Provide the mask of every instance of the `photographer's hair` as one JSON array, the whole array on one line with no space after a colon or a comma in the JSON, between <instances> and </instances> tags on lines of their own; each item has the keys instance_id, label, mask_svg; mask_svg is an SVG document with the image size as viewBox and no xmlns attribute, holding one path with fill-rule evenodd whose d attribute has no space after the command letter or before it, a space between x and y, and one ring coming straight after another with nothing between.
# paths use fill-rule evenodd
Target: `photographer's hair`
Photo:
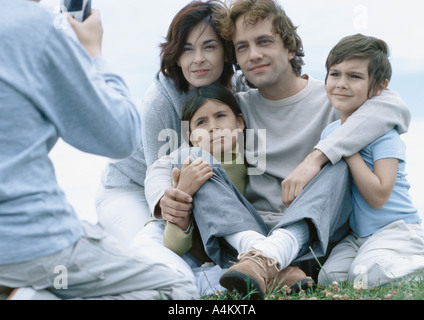
<instances>
[{"instance_id":1,"label":"photographer's hair","mask_svg":"<svg viewBox=\"0 0 424 320\"><path fill-rule=\"evenodd\" d=\"M208 100L214 100L226 105L230 108L236 117L236 118L243 114L238 103L231 90L223 85L217 84L211 84L211 85L195 88L189 91L182 108L181 121L186 121L190 122L191 119L199 108L203 106ZM188 137L185 136L186 142ZM189 129L191 133L191 128L189 128Z\"/></svg>"},{"instance_id":2,"label":"photographer's hair","mask_svg":"<svg viewBox=\"0 0 424 320\"><path fill-rule=\"evenodd\" d=\"M195 26L201 23L212 26L218 37L222 42L224 47L226 60L222 74L219 80L220 84L230 87L232 77L234 73L234 69L231 63L233 53L231 44L220 36L219 30L217 22L225 11L222 9L226 6L219 0L212 0L204 1L194 0L187 5L176 14L169 27L167 35L164 42L160 44L161 50L161 71L165 76L169 77L173 80L180 91L188 91L189 85L177 63L182 54L189 34Z\"/></svg>"},{"instance_id":3,"label":"photographer's hair","mask_svg":"<svg viewBox=\"0 0 424 320\"><path fill-rule=\"evenodd\" d=\"M297 29L282 7L274 0L233 0L229 5L230 13L224 16L222 21L220 21L221 33L226 40L231 40L235 29L235 24L238 18L247 13L245 23L254 25L260 20L265 20L271 17L273 26L275 32L280 35L283 41L285 48L296 54L291 61L291 65L293 70L297 76L300 76L302 72L302 67L304 64L303 58L305 55L303 49L303 44L301 38L297 33Z\"/></svg>"},{"instance_id":4,"label":"photographer's hair","mask_svg":"<svg viewBox=\"0 0 424 320\"><path fill-rule=\"evenodd\" d=\"M326 81L330 72L329 71L333 65L338 64L346 60L359 58L360 59L369 59L369 64L368 71L370 79L370 85L368 93L369 97L371 97L381 84L386 80L390 81L392 74L392 68L389 59L390 52L387 43L384 41L371 36L367 36L360 34L356 34L342 38L333 48L329 54L326 63L326 71L327 69Z\"/></svg>"}]
</instances>

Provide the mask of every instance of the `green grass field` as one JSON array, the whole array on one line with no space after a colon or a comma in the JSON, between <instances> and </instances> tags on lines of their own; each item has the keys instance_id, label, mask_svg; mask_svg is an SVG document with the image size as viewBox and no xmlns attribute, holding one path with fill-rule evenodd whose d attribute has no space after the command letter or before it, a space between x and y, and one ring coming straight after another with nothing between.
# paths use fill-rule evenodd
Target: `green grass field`
<instances>
[{"instance_id":1,"label":"green grass field","mask_svg":"<svg viewBox=\"0 0 424 320\"><path fill-rule=\"evenodd\" d=\"M334 282L330 285L326 287L319 285L313 285L310 289L296 293L291 293L289 289L283 288L277 291L269 293L264 300L424 300L424 277L420 276L418 280L413 280L402 282L398 282L376 288L364 289L361 283L354 285L347 283L340 283ZM249 300L249 295L243 297L234 292L218 292L213 296L203 297L204 300Z\"/></svg>"}]
</instances>

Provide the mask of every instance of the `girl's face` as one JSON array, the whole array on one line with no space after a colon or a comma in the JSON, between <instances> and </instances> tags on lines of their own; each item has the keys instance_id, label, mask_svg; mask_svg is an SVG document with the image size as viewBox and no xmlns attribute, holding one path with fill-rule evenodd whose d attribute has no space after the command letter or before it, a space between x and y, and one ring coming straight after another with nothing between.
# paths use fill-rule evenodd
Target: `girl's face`
<instances>
[{"instance_id":1,"label":"girl's face","mask_svg":"<svg viewBox=\"0 0 424 320\"><path fill-rule=\"evenodd\" d=\"M194 114L190 121L190 140L192 144L205 150L212 154L219 154L231 152L236 146L238 134L243 131L245 127L242 114L236 116L229 106L218 101L214 100L207 100Z\"/></svg>"},{"instance_id":2,"label":"girl's face","mask_svg":"<svg viewBox=\"0 0 424 320\"><path fill-rule=\"evenodd\" d=\"M225 58L224 47L214 30L211 26L204 23L200 23L192 29L188 36L183 52L178 61L178 66L181 67L183 74L189 85L189 90L197 87L209 85L218 81L223 71Z\"/></svg>"}]
</instances>

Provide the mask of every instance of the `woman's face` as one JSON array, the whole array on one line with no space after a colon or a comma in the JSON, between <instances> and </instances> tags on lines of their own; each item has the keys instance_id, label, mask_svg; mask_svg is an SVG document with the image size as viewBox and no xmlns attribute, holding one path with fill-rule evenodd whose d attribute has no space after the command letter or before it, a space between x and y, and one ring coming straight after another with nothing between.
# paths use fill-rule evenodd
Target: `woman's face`
<instances>
[{"instance_id":1,"label":"woman's face","mask_svg":"<svg viewBox=\"0 0 424 320\"><path fill-rule=\"evenodd\" d=\"M178 66L181 67L183 74L189 85L189 90L197 87L209 85L218 81L223 71L224 65L224 46L211 26L204 23L200 23L193 28L189 34L183 51L178 61Z\"/></svg>"}]
</instances>

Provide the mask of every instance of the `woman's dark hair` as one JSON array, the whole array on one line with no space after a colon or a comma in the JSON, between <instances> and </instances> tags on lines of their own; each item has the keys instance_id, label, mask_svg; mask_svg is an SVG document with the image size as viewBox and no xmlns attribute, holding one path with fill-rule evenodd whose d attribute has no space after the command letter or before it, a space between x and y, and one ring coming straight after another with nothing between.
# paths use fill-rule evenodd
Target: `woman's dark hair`
<instances>
[{"instance_id":1,"label":"woman's dark hair","mask_svg":"<svg viewBox=\"0 0 424 320\"><path fill-rule=\"evenodd\" d=\"M223 44L226 60L222 74L218 81L222 85L229 87L231 86L231 80L234 73L234 69L231 63L233 53L231 43L223 39L219 32L218 22L221 16L225 11L225 6L220 0L214 0L202 1L196 0L191 2L177 13L171 23L166 37L164 42L160 44L161 50L161 71L164 75L169 77L173 80L180 91L188 91L189 85L183 74L182 70L178 65L178 61L182 54L189 34L195 26L202 22L212 27Z\"/></svg>"}]
</instances>

